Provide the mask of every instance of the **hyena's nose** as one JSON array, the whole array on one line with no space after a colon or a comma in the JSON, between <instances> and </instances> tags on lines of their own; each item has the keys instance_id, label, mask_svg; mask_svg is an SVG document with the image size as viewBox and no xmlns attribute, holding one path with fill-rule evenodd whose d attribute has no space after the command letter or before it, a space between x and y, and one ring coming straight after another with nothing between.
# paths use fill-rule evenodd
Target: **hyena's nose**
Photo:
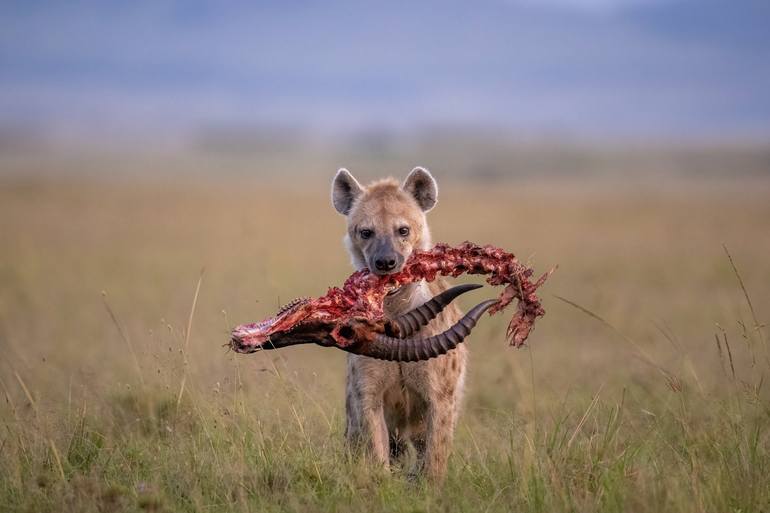
<instances>
[{"instance_id":1,"label":"hyena's nose","mask_svg":"<svg viewBox=\"0 0 770 513\"><path fill-rule=\"evenodd\" d=\"M396 266L397 261L395 255L391 256L387 256L375 259L375 264L376 270L381 271L389 271L393 270Z\"/></svg>"}]
</instances>

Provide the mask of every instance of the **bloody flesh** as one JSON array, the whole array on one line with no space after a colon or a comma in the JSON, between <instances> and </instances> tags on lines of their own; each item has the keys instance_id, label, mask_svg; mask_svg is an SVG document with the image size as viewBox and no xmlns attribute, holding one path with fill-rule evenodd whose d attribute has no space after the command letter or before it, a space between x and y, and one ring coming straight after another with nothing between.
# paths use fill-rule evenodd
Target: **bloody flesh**
<instances>
[{"instance_id":1,"label":"bloody flesh","mask_svg":"<svg viewBox=\"0 0 770 513\"><path fill-rule=\"evenodd\" d=\"M517 309L508 325L507 335L511 345L520 346L526 340L537 318L543 316L545 312L535 292L552 273L553 269L532 282L533 269L521 264L513 254L491 245L482 246L466 242L456 246L438 244L430 250L414 251L400 272L382 276L376 275L365 269L353 273L341 287L332 287L323 297L296 300L280 310L275 316L258 323L240 325L232 331L232 347L239 352L249 352L247 348L258 348L272 338L291 333L304 325L318 328L311 332L317 340L311 340L322 345L333 345L344 349L370 333L383 332L386 321L383 310L383 300L388 293L403 285L424 280L430 282L438 276L455 277L465 274L483 274L490 285L505 287L488 313L493 314L506 308L514 299L518 300Z\"/></svg>"}]
</instances>

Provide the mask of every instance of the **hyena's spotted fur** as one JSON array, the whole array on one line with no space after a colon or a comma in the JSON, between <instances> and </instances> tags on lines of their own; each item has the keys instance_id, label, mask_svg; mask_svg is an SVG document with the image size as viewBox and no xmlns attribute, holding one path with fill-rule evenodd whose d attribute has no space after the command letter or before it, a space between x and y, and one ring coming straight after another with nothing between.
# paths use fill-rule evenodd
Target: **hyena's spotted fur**
<instances>
[{"instance_id":1,"label":"hyena's spotted fur","mask_svg":"<svg viewBox=\"0 0 770 513\"><path fill-rule=\"evenodd\" d=\"M464 344L444 355L424 362L404 363L386 362L352 354L348 356L346 393L347 439L353 445L366 447L373 458L385 467L406 443L412 443L417 451L422 469L428 477L441 480L445 473L463 392L467 361L467 351ZM396 272L414 249L428 249L432 244L425 213L435 206L437 198L436 182L427 170L416 167L401 186L393 179L381 180L363 188L348 171L341 169L333 181L332 196L334 207L348 219L345 243L356 269L368 268L377 273L375 262L380 257L392 257L398 264L388 272ZM394 317L423 303L446 288L444 282L439 280L430 283L422 282L404 286L385 300L386 316ZM446 330L462 316L460 310L453 304L421 331L422 335L429 336Z\"/></svg>"}]
</instances>

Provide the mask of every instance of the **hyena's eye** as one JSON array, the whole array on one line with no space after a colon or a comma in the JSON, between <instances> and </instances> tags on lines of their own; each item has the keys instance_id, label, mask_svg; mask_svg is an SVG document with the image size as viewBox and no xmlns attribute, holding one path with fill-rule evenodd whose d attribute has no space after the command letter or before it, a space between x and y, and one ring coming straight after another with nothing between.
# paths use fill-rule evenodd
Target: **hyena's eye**
<instances>
[{"instance_id":1,"label":"hyena's eye","mask_svg":"<svg viewBox=\"0 0 770 513\"><path fill-rule=\"evenodd\" d=\"M361 238L364 239L368 239L373 235L373 231L370 229L361 229L359 233Z\"/></svg>"},{"instance_id":2,"label":"hyena's eye","mask_svg":"<svg viewBox=\"0 0 770 513\"><path fill-rule=\"evenodd\" d=\"M410 231L409 227L403 226L405 227L400 227L398 231L399 235L405 237L409 235Z\"/></svg>"}]
</instances>

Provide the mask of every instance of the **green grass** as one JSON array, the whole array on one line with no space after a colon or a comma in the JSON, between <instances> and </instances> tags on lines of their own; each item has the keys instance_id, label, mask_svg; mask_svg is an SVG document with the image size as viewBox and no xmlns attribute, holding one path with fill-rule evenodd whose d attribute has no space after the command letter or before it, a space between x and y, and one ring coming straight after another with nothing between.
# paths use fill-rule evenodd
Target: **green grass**
<instances>
[{"instance_id":1,"label":"green grass","mask_svg":"<svg viewBox=\"0 0 770 513\"><path fill-rule=\"evenodd\" d=\"M103 400L111 411L89 414L86 406L79 406L43 420L30 413L17 410L4 435L1 494L4 510L45 511L161 510L182 511L283 511L287 510L350 511L422 511L451 509L457 511L760 511L768 507L768 404L737 385L727 398L716 401L693 392L673 392L663 400L624 390L619 397L600 393L592 403L570 402L571 410L542 408L536 426L499 411L482 415L461 425L449 476L442 489L408 481L398 469L388 476L347 452L342 442L340 411L327 410L329 425L299 403L289 412L274 410L270 416L252 414L238 398L207 398L204 404L185 403L177 412L175 398L156 391L117 394Z\"/></svg>"},{"instance_id":2,"label":"green grass","mask_svg":"<svg viewBox=\"0 0 770 513\"><path fill-rule=\"evenodd\" d=\"M770 403L767 387L770 363L766 328L760 327L770 306L767 185L590 191L578 186L526 185L487 188L446 186L431 221L435 240L494 242L514 251L540 269L561 265L543 291L547 312L524 351L507 348L504 339L505 316L484 319L468 343L473 352L466 398L446 481L441 488L406 478L409 456L391 472L384 472L344 446L344 353L312 346L241 356L223 349L230 324L262 318L291 296L323 293L324 287L340 283L350 270L340 243L342 223L329 206L325 188L263 188L256 184L224 185L45 183L7 184L0 189L0 223L6 243L0 253L0 511L488 511L749 512L770 510Z\"/></svg>"}]
</instances>

